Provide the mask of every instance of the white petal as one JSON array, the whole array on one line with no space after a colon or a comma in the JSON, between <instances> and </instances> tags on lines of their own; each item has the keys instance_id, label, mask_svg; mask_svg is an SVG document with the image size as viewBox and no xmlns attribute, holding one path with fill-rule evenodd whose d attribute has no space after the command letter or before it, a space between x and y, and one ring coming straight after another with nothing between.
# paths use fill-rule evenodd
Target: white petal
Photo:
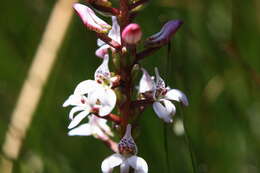
<instances>
[{"instance_id":1,"label":"white petal","mask_svg":"<svg viewBox=\"0 0 260 173\"><path fill-rule=\"evenodd\" d=\"M105 134L100 128L101 127L96 126L92 126L92 133L94 137L102 138L102 140L108 140L109 139L108 135Z\"/></svg>"},{"instance_id":2,"label":"white petal","mask_svg":"<svg viewBox=\"0 0 260 173\"><path fill-rule=\"evenodd\" d=\"M91 126L87 123L85 124L83 124L69 131L68 135L71 136L88 136L92 135L92 131Z\"/></svg>"},{"instance_id":3,"label":"white petal","mask_svg":"<svg viewBox=\"0 0 260 173\"><path fill-rule=\"evenodd\" d=\"M100 84L99 85L96 81L92 80L87 80L80 82L77 86L74 91L74 94L82 95L87 94L90 92L91 92L96 89L96 86L97 88Z\"/></svg>"},{"instance_id":4,"label":"white petal","mask_svg":"<svg viewBox=\"0 0 260 173\"><path fill-rule=\"evenodd\" d=\"M108 56L104 56L102 64L99 66L95 72L94 77L96 81L101 77L99 76L102 76L106 78L110 78L110 73L108 65L109 61L109 57Z\"/></svg>"},{"instance_id":5,"label":"white petal","mask_svg":"<svg viewBox=\"0 0 260 173\"><path fill-rule=\"evenodd\" d=\"M148 91L153 91L155 88L155 83L151 76L148 73L144 68L140 69L143 71L143 74L141 79L139 83L139 93L144 93Z\"/></svg>"},{"instance_id":6,"label":"white petal","mask_svg":"<svg viewBox=\"0 0 260 173\"><path fill-rule=\"evenodd\" d=\"M129 166L128 162L123 162L120 166L120 173L129 173L130 165Z\"/></svg>"},{"instance_id":7,"label":"white petal","mask_svg":"<svg viewBox=\"0 0 260 173\"><path fill-rule=\"evenodd\" d=\"M160 77L159 72L157 68L155 68L156 82L156 86L157 90L159 88L165 88L165 84L164 80Z\"/></svg>"},{"instance_id":8,"label":"white petal","mask_svg":"<svg viewBox=\"0 0 260 173\"><path fill-rule=\"evenodd\" d=\"M78 125L89 113L89 111L85 110L87 111L83 111L81 112L77 115L75 117L71 122L68 127L70 129Z\"/></svg>"},{"instance_id":9,"label":"white petal","mask_svg":"<svg viewBox=\"0 0 260 173\"><path fill-rule=\"evenodd\" d=\"M186 106L188 106L189 105L188 100L185 94L179 90L175 89L172 89L170 90L166 93L165 98L172 100L179 101L177 102L181 102Z\"/></svg>"},{"instance_id":10,"label":"white petal","mask_svg":"<svg viewBox=\"0 0 260 173\"><path fill-rule=\"evenodd\" d=\"M108 114L112 111L115 106L116 102L116 96L115 92L111 89L102 87L97 87L95 91L91 93L89 93L89 102L99 108L99 114L100 116L104 116ZM97 100L99 101L99 104L96 104Z\"/></svg>"},{"instance_id":11,"label":"white petal","mask_svg":"<svg viewBox=\"0 0 260 173\"><path fill-rule=\"evenodd\" d=\"M86 26L90 29L100 33L104 33L108 32L111 27L111 26L96 16L93 10L90 8L84 5L77 3L76 2L73 6L73 7L76 11L85 25Z\"/></svg>"},{"instance_id":12,"label":"white petal","mask_svg":"<svg viewBox=\"0 0 260 173\"><path fill-rule=\"evenodd\" d=\"M95 31L98 30L105 32L101 26L97 24L93 18L91 17L90 13L95 13L90 11L93 11L88 7L84 5L76 3L73 7L76 11L85 25L86 26L90 29Z\"/></svg>"},{"instance_id":13,"label":"white petal","mask_svg":"<svg viewBox=\"0 0 260 173\"><path fill-rule=\"evenodd\" d=\"M162 119L167 123L171 123L172 121L171 117L170 114L171 116L171 111L167 110L160 102L154 102L153 104L153 108L155 112L158 116L158 117Z\"/></svg>"},{"instance_id":14,"label":"white petal","mask_svg":"<svg viewBox=\"0 0 260 173\"><path fill-rule=\"evenodd\" d=\"M115 106L106 105L102 105L99 109L99 115L101 116L105 116L112 112L112 111L114 107Z\"/></svg>"},{"instance_id":15,"label":"white petal","mask_svg":"<svg viewBox=\"0 0 260 173\"><path fill-rule=\"evenodd\" d=\"M114 40L120 44L121 44L121 38L120 31L120 27L117 21L117 18L114 16L112 16L112 28L109 32L108 36L112 39Z\"/></svg>"},{"instance_id":16,"label":"white petal","mask_svg":"<svg viewBox=\"0 0 260 173\"><path fill-rule=\"evenodd\" d=\"M164 99L161 99L161 101L163 101L165 107L167 111L167 112L171 112L171 115L174 115L176 112L176 108L172 102L168 100Z\"/></svg>"},{"instance_id":17,"label":"white petal","mask_svg":"<svg viewBox=\"0 0 260 173\"><path fill-rule=\"evenodd\" d=\"M100 128L100 130L101 128L103 132L104 131L107 135L112 136L113 136L113 133L110 128L107 124L107 120L102 118L97 117L94 115L91 115L96 117L96 119L97 124Z\"/></svg>"},{"instance_id":18,"label":"white petal","mask_svg":"<svg viewBox=\"0 0 260 173\"><path fill-rule=\"evenodd\" d=\"M110 30L111 28L112 27L103 20L99 18L91 8L88 8L88 10L90 14L90 15L97 24L103 27L103 29L106 28L104 29Z\"/></svg>"},{"instance_id":19,"label":"white petal","mask_svg":"<svg viewBox=\"0 0 260 173\"><path fill-rule=\"evenodd\" d=\"M110 48L110 46L106 44L103 45L99 48L96 50L95 54L96 56L101 58L105 58L106 54L108 57L108 48Z\"/></svg>"},{"instance_id":20,"label":"white petal","mask_svg":"<svg viewBox=\"0 0 260 173\"><path fill-rule=\"evenodd\" d=\"M89 120L89 124L90 124L92 130L92 134L96 137L97 136L103 138L104 140L108 139L108 137L106 133L105 132L102 127L104 125L105 125L109 128L110 131L109 125L108 127L106 124L106 121L108 120L103 119L98 117L93 114L92 113L89 117L88 115ZM103 124L102 125L101 127L101 122L102 123L105 123Z\"/></svg>"},{"instance_id":21,"label":"white petal","mask_svg":"<svg viewBox=\"0 0 260 173\"><path fill-rule=\"evenodd\" d=\"M116 96L115 92L111 89L106 89L103 96L101 98L100 96L101 107L99 111L99 115L102 116L104 116L110 113L111 113L111 112L115 106L116 102Z\"/></svg>"},{"instance_id":22,"label":"white petal","mask_svg":"<svg viewBox=\"0 0 260 173\"><path fill-rule=\"evenodd\" d=\"M148 166L146 162L143 158L135 156L132 156L125 161L133 168L134 168L136 173L147 173L148 171Z\"/></svg>"},{"instance_id":23,"label":"white petal","mask_svg":"<svg viewBox=\"0 0 260 173\"><path fill-rule=\"evenodd\" d=\"M71 95L67 100L66 99L62 106L65 107L69 106L71 102L70 99Z\"/></svg>"},{"instance_id":24,"label":"white petal","mask_svg":"<svg viewBox=\"0 0 260 173\"><path fill-rule=\"evenodd\" d=\"M80 99L81 101L81 97L82 96L73 94L71 95L70 95L68 99L64 102L63 107L66 107L70 105L80 105L81 103Z\"/></svg>"},{"instance_id":25,"label":"white petal","mask_svg":"<svg viewBox=\"0 0 260 173\"><path fill-rule=\"evenodd\" d=\"M105 43L105 42L100 39L97 39L97 46L99 46L99 47L107 43Z\"/></svg>"},{"instance_id":26,"label":"white petal","mask_svg":"<svg viewBox=\"0 0 260 173\"><path fill-rule=\"evenodd\" d=\"M80 106L75 106L77 107L73 107L70 112L69 115L69 119L71 119L72 120L74 116L75 113L81 111L85 110L84 109L84 108Z\"/></svg>"},{"instance_id":27,"label":"white petal","mask_svg":"<svg viewBox=\"0 0 260 173\"><path fill-rule=\"evenodd\" d=\"M123 157L119 154L114 154L108 157L103 161L101 165L101 169L103 173L112 173L114 167L118 166L119 165L123 162Z\"/></svg>"},{"instance_id":28,"label":"white petal","mask_svg":"<svg viewBox=\"0 0 260 173\"><path fill-rule=\"evenodd\" d=\"M101 85L98 86L94 89L96 90L91 91L93 92L88 93L88 98L89 104L93 107L98 105L96 105L98 100L100 103L100 97L105 97L103 96L105 88Z\"/></svg>"},{"instance_id":29,"label":"white petal","mask_svg":"<svg viewBox=\"0 0 260 173\"><path fill-rule=\"evenodd\" d=\"M97 101L101 99L99 98L104 96L101 95L104 94L105 87L104 89L103 85L99 84L98 84L95 89L88 93L88 101L89 103L92 107L97 104Z\"/></svg>"}]
</instances>

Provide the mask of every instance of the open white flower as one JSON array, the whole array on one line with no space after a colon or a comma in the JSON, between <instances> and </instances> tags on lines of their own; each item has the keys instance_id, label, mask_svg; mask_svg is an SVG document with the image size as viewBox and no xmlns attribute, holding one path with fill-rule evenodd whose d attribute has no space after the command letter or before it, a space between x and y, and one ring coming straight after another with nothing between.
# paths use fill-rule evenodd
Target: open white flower
<instances>
[{"instance_id":1,"label":"open white flower","mask_svg":"<svg viewBox=\"0 0 260 173\"><path fill-rule=\"evenodd\" d=\"M113 136L113 134L110 128L107 124L107 120L98 117L92 114L93 115L89 115L88 118L89 119L88 123L83 124L69 131L68 135L71 136L89 136L94 135L92 136L99 138L106 139L110 138L107 136Z\"/></svg>"},{"instance_id":2,"label":"open white flower","mask_svg":"<svg viewBox=\"0 0 260 173\"><path fill-rule=\"evenodd\" d=\"M70 129L76 126L88 115L92 112L98 113L99 116L104 116L108 114L112 111L115 106L116 102L116 95L111 88L113 79L112 78L108 68L108 57L104 58L102 63L97 69L95 73L95 80L88 80L80 82L75 89L73 94L64 102L63 106L66 107L70 105L74 106L71 110L69 114L70 119L72 120L68 128ZM74 114L78 112L80 112L75 116L74 118Z\"/></svg>"},{"instance_id":3,"label":"open white flower","mask_svg":"<svg viewBox=\"0 0 260 173\"><path fill-rule=\"evenodd\" d=\"M120 44L121 44L120 27L117 21L117 18L114 16L112 16L112 29L109 31L108 36L109 37L113 40L119 43ZM98 47L99 47L96 51L95 55L101 58L104 58L107 54L108 56L108 50L110 47L113 52L114 50L114 48L104 42L100 39L98 39L97 42Z\"/></svg>"},{"instance_id":4,"label":"open white flower","mask_svg":"<svg viewBox=\"0 0 260 173\"><path fill-rule=\"evenodd\" d=\"M113 154L105 159L102 163L101 168L103 173L112 173L112 172L114 168L115 167L120 165L120 173L128 173L130 169L130 167L134 169L136 173L147 173L148 171L148 166L146 162L143 158L136 156L137 152L137 147L131 135L131 126L132 125L128 124L125 135L124 136L121 140L118 145L119 153L117 153Z\"/></svg>"},{"instance_id":5,"label":"open white flower","mask_svg":"<svg viewBox=\"0 0 260 173\"><path fill-rule=\"evenodd\" d=\"M175 89L171 89L170 87L166 87L164 80L160 77L159 73L157 68L155 68L156 82L154 82L153 78L148 74L146 70L143 69L143 76L140 81L139 92L141 94L145 97L149 98L150 100L152 96L154 101L153 106L153 108L158 117L162 119L167 123L171 123L172 121L172 117L176 112L176 108L172 102L170 101L177 101L182 103L183 105L188 106L188 100L185 94L179 90Z\"/></svg>"}]
</instances>

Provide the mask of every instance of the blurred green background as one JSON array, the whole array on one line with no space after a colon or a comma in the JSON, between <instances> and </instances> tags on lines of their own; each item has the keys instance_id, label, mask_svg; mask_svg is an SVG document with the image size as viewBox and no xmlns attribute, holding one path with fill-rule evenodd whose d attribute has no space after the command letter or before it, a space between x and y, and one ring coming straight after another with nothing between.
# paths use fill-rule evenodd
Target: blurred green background
<instances>
[{"instance_id":1,"label":"blurred green background","mask_svg":"<svg viewBox=\"0 0 260 173\"><path fill-rule=\"evenodd\" d=\"M162 70L162 76L172 88L181 89L189 98L190 106L186 108L178 107L174 123L167 125L157 118L150 108L146 110L140 121L140 136L137 141L139 149L139 155L147 161L151 173L235 173L260 173L260 2L256 0L236 0L231 1L219 0L152 0L135 20L141 25L143 32L143 39L159 31L161 26L169 19L183 19L184 24L172 40L169 53L166 46L142 62L151 74L155 65ZM102 60L95 57L96 43L96 35L84 27L75 13L51 73L23 144L18 160L14 161L14 173L71 173L100 172L100 166L103 159L112 154L103 143L91 137L67 137L68 114L70 109L61 106L66 98L73 92L74 88L79 82L93 77L93 73ZM10 119L22 86L43 33L51 11L56 1L52 0L26 0L16 1L2 0L0 7L0 70L0 147L3 143ZM178 132L183 120L186 130L185 134Z\"/></svg>"}]
</instances>

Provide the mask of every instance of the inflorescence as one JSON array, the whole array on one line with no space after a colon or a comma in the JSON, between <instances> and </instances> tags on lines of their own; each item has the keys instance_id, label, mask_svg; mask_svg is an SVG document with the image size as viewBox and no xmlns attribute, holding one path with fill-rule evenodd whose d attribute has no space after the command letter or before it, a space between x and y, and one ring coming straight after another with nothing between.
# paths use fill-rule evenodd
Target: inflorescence
<instances>
[{"instance_id":1,"label":"inflorescence","mask_svg":"<svg viewBox=\"0 0 260 173\"><path fill-rule=\"evenodd\" d=\"M151 105L156 115L166 123L173 123L172 117L176 112L176 108L173 103L173 101L181 102L184 106L188 106L188 100L185 94L179 90L173 89L166 85L159 73L159 69L155 68L155 77L149 75L149 74L141 64L143 59L153 54L155 51L168 44L173 36L183 23L179 20L171 20L166 23L159 32L149 37L142 42L142 32L141 27L137 24L132 22L138 11L148 0L120 0L118 8L114 8L109 0L87 0L87 5L75 3L73 7L86 27L97 34L97 44L98 48L95 53L97 57L102 58L102 63L96 70L94 74L94 79L90 79L80 82L76 87L74 91L64 103L63 107L72 106L69 116L71 121L68 127L71 130L67 133L71 136L93 136L98 139L103 141L115 154L108 157L102 162L101 168L103 173L111 173L114 167L120 166L120 173L127 173L133 168L135 172L144 173L148 172L148 167L146 161L137 155L137 146L132 136L132 129L137 124L138 118L144 110ZM112 22L112 26L97 16L95 11L102 14L107 17L111 17ZM136 74L142 72L142 76L137 86L135 78ZM122 138L118 143L113 140L115 134ZM138 52L137 48L144 42L144 49ZM81 123L85 118L89 118L87 123ZM109 70L113 68L113 73Z\"/></svg>"}]
</instances>

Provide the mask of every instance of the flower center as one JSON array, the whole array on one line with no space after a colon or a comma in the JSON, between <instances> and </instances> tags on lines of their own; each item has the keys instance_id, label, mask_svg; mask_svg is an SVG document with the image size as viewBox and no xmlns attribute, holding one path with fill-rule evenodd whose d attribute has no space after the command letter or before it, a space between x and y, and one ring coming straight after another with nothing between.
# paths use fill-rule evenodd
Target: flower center
<instances>
[{"instance_id":1,"label":"flower center","mask_svg":"<svg viewBox=\"0 0 260 173\"><path fill-rule=\"evenodd\" d=\"M119 153L124 156L127 157L134 155L138 154L137 153L137 147L135 143L132 138L122 138L119 143L118 146Z\"/></svg>"},{"instance_id":2,"label":"flower center","mask_svg":"<svg viewBox=\"0 0 260 173\"><path fill-rule=\"evenodd\" d=\"M168 90L166 89L168 88L158 88L157 90L156 88L155 96L156 98L160 98L165 96Z\"/></svg>"},{"instance_id":3,"label":"flower center","mask_svg":"<svg viewBox=\"0 0 260 173\"><path fill-rule=\"evenodd\" d=\"M111 81L108 73L103 74L101 75L100 73L97 77L97 81L96 79L97 83L98 83L104 86L111 86L112 81L111 83Z\"/></svg>"}]
</instances>

